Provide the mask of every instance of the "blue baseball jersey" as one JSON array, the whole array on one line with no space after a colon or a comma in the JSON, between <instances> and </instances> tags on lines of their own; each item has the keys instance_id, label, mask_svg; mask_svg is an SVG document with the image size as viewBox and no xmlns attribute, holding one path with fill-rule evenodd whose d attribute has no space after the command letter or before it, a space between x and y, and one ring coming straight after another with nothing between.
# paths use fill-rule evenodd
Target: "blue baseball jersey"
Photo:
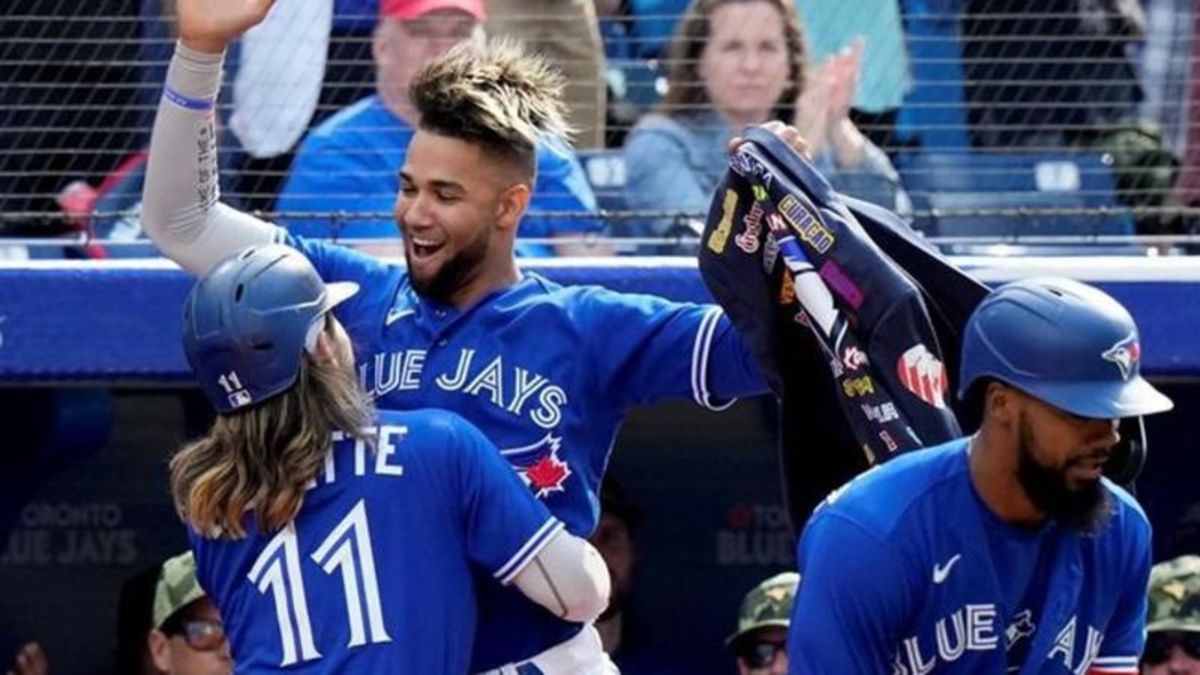
<instances>
[{"instance_id":1,"label":"blue baseball jersey","mask_svg":"<svg viewBox=\"0 0 1200 675\"><path fill-rule=\"evenodd\" d=\"M969 478L967 438L905 455L865 473L833 493L814 511L799 545L800 586L793 612L788 649L792 673L1013 673L1048 675L1099 673L1135 673L1143 642L1150 557L1150 529L1146 517L1131 496L1105 479L1112 513L1096 534L1086 534L1049 522L1038 528L1019 528L998 519L982 501Z\"/></svg>"},{"instance_id":2,"label":"blue baseball jersey","mask_svg":"<svg viewBox=\"0 0 1200 675\"><path fill-rule=\"evenodd\" d=\"M480 431L456 415L444 411L378 412L376 446L338 435L322 469L306 493L300 513L287 527L275 532L260 532L250 514L246 539L212 539L190 532L199 580L219 608L228 630L237 673L295 672L300 673L466 673L477 619L476 570L494 587L509 583L563 526L526 489Z\"/></svg>"},{"instance_id":3,"label":"blue baseball jersey","mask_svg":"<svg viewBox=\"0 0 1200 675\"><path fill-rule=\"evenodd\" d=\"M335 310L355 345L362 381L382 408L436 407L456 411L481 429L494 442L525 483L575 535L589 536L599 516L599 487L618 429L631 405L686 397L714 410L729 406L737 396L765 393L766 384L734 328L718 307L674 302L651 296L617 293L596 287L564 287L532 273L463 311L423 298L413 290L405 270L343 247L292 236L287 240L307 255L326 281L354 280L362 290ZM479 637L473 670L484 670L535 654L572 636L580 626L562 621L511 589L482 589Z\"/></svg>"}]
</instances>

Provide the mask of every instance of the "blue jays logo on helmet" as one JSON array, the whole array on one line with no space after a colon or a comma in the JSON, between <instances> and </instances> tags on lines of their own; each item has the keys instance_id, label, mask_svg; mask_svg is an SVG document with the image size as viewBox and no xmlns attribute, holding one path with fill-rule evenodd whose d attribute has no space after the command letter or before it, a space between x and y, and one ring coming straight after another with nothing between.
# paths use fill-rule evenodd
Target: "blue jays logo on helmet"
<instances>
[{"instance_id":1,"label":"blue jays logo on helmet","mask_svg":"<svg viewBox=\"0 0 1200 675\"><path fill-rule=\"evenodd\" d=\"M526 446L501 450L501 454L512 465L524 482L540 500L553 493L564 491L565 480L572 474L571 467L557 456L562 444L562 438L549 433L545 437L530 445Z\"/></svg>"},{"instance_id":2,"label":"blue jays logo on helmet","mask_svg":"<svg viewBox=\"0 0 1200 675\"><path fill-rule=\"evenodd\" d=\"M1123 380L1128 380L1130 376L1137 373L1141 353L1136 334L1132 334L1124 338L1102 353L1102 358L1117 365Z\"/></svg>"}]
</instances>

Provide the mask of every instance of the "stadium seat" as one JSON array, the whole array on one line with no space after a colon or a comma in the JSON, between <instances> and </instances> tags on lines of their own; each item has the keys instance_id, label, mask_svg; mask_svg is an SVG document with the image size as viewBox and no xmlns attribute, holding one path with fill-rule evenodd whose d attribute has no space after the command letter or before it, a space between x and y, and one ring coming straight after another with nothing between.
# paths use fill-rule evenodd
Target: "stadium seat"
<instances>
[{"instance_id":1,"label":"stadium seat","mask_svg":"<svg viewBox=\"0 0 1200 675\"><path fill-rule=\"evenodd\" d=\"M624 193L626 181L626 170L623 149L584 150L575 150L588 181L594 191L598 206L605 210L621 210L626 208Z\"/></svg>"},{"instance_id":2,"label":"stadium seat","mask_svg":"<svg viewBox=\"0 0 1200 675\"><path fill-rule=\"evenodd\" d=\"M637 55L644 58L656 58L660 57L675 30L677 23L688 7L689 0L631 0L629 7L633 18L632 31Z\"/></svg>"},{"instance_id":3,"label":"stadium seat","mask_svg":"<svg viewBox=\"0 0 1200 675\"><path fill-rule=\"evenodd\" d=\"M1111 169L1105 156L1097 153L965 153L925 153L907 157L900 167L904 185L912 197L915 210L935 212L917 218L916 226L932 236L950 236L1125 235L1134 233L1133 219L1127 214L1111 215L1084 213L991 215L937 214L939 210L1097 209L1118 206Z\"/></svg>"}]
</instances>

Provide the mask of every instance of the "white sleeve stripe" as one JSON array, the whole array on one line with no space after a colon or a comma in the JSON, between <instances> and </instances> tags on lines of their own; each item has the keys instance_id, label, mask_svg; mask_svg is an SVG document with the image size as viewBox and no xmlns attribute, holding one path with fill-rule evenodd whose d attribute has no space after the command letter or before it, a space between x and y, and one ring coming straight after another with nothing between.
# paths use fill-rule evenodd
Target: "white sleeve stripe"
<instances>
[{"instance_id":1,"label":"white sleeve stripe","mask_svg":"<svg viewBox=\"0 0 1200 675\"><path fill-rule=\"evenodd\" d=\"M1137 666L1139 661L1139 656L1107 656L1105 657L1099 657L1093 660L1093 665L1110 666L1114 666L1118 665L1127 666Z\"/></svg>"},{"instance_id":2,"label":"white sleeve stripe","mask_svg":"<svg viewBox=\"0 0 1200 675\"><path fill-rule=\"evenodd\" d=\"M698 328L696 336L694 340L692 357L690 364L690 381L694 399L699 405L703 406L702 389L698 380L698 376L701 347L703 343L703 337L706 332L706 326L711 323L712 315L711 308L702 318Z\"/></svg>"},{"instance_id":3,"label":"white sleeve stripe","mask_svg":"<svg viewBox=\"0 0 1200 675\"><path fill-rule=\"evenodd\" d=\"M712 307L701 320L694 343L691 366L691 381L694 400L701 406L717 412L727 409L738 400L735 398L721 404L714 403L707 386L708 380L708 365L711 347L716 328L722 315L722 310L718 307Z\"/></svg>"},{"instance_id":4,"label":"white sleeve stripe","mask_svg":"<svg viewBox=\"0 0 1200 675\"><path fill-rule=\"evenodd\" d=\"M521 572L553 537L556 533L564 528L564 524L556 518L551 517L533 534L507 562L494 572L494 577L498 579L500 583L506 585Z\"/></svg>"}]
</instances>

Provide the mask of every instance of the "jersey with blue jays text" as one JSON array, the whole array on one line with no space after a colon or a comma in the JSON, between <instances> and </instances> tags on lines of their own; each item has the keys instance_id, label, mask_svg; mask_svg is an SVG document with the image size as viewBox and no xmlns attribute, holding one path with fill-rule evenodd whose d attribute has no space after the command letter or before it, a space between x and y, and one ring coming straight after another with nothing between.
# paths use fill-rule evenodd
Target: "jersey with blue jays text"
<instances>
[{"instance_id":1,"label":"jersey with blue jays text","mask_svg":"<svg viewBox=\"0 0 1200 675\"><path fill-rule=\"evenodd\" d=\"M619 427L631 406L671 398L691 398L712 409L727 407L734 397L767 391L761 375L730 322L716 306L676 303L650 296L616 293L596 287L563 287L532 273L463 311L422 298L412 289L405 270L343 247L291 237L287 240L307 255L326 281L353 280L362 290L335 310L355 343L362 381L381 408L437 407L456 411L481 429L497 446L529 487L574 534L588 536L598 520L600 482ZM538 653L574 635L580 626L562 621L509 588L482 593L480 628L473 670L485 670Z\"/></svg>"},{"instance_id":2,"label":"jersey with blue jays text","mask_svg":"<svg viewBox=\"0 0 1200 675\"><path fill-rule=\"evenodd\" d=\"M338 435L322 469L306 493L298 517L277 532L260 532L248 515L246 539L210 539L190 532L200 582L217 604L229 632L236 673L254 673L466 673L477 619L477 594L473 571L482 570L488 585L508 584L563 526L531 496L482 433L457 415L442 411L378 412L375 447Z\"/></svg>"},{"instance_id":3,"label":"jersey with blue jays text","mask_svg":"<svg viewBox=\"0 0 1200 675\"><path fill-rule=\"evenodd\" d=\"M801 578L789 639L790 672L856 674L1011 673L1046 675L1135 673L1143 642L1150 557L1149 524L1136 502L1126 492L1104 480L1111 507L1110 517L1095 534L1086 534L1050 522L1038 528L1019 528L1000 521L980 499L969 477L967 439L903 455L858 477L829 496L813 514L801 540L798 556Z\"/></svg>"}]
</instances>

